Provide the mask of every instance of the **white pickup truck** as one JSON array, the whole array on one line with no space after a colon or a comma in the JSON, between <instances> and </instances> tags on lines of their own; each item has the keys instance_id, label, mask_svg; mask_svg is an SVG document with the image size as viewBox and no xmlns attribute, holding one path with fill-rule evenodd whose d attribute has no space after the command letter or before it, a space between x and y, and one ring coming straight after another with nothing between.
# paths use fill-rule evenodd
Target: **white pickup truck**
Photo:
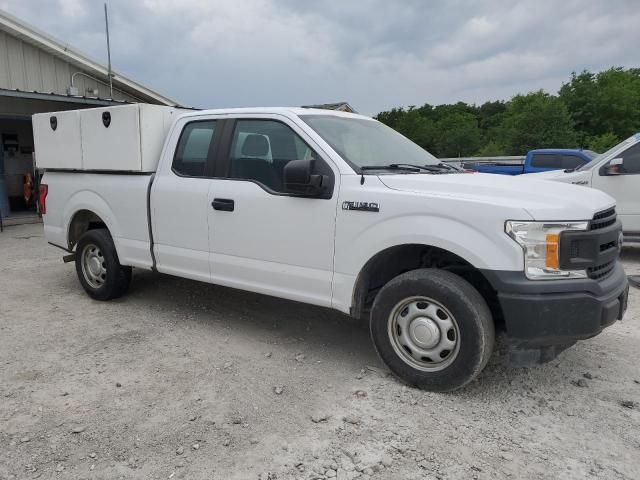
<instances>
[{"instance_id":1,"label":"white pickup truck","mask_svg":"<svg viewBox=\"0 0 640 480\"><path fill-rule=\"evenodd\" d=\"M105 301L125 294L135 267L322 306L369 320L372 340L381 358L397 377L420 388L444 392L464 386L480 373L493 351L495 331L506 332L513 363L524 364L548 361L576 341L592 337L624 315L628 293L627 278L618 259L622 234L613 199L602 192L554 182L461 172L445 165L403 136L371 118L339 112L296 108L259 108L183 112L137 105L33 116L36 161L43 174L40 199L47 241L67 251L66 261L74 260L81 285L92 298Z\"/></svg>"},{"instance_id":2,"label":"white pickup truck","mask_svg":"<svg viewBox=\"0 0 640 480\"><path fill-rule=\"evenodd\" d=\"M561 170L532 174L540 178L589 187L600 190L610 195L616 200L618 217L621 220L625 241L640 242L640 133L637 133L596 157L588 163L573 169Z\"/></svg>"}]
</instances>

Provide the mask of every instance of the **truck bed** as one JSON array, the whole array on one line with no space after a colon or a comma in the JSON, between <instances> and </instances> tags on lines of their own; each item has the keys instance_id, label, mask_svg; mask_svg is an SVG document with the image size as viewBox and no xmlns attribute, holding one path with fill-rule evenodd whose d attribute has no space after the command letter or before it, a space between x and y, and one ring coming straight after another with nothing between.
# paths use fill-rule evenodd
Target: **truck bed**
<instances>
[{"instance_id":1,"label":"truck bed","mask_svg":"<svg viewBox=\"0 0 640 480\"><path fill-rule=\"evenodd\" d=\"M473 170L483 173L487 173L507 175L521 175L524 171L524 164L510 164L488 163L478 163L473 165Z\"/></svg>"},{"instance_id":2,"label":"truck bed","mask_svg":"<svg viewBox=\"0 0 640 480\"><path fill-rule=\"evenodd\" d=\"M49 192L47 196L47 220L44 225L46 236L50 243L68 250L67 233L72 219L64 220L70 215L69 211L81 211L85 208L104 219L118 250L122 264L146 268L152 268L148 222L147 197L151 174L130 174L65 172L47 171L42 182L48 185Z\"/></svg>"}]
</instances>

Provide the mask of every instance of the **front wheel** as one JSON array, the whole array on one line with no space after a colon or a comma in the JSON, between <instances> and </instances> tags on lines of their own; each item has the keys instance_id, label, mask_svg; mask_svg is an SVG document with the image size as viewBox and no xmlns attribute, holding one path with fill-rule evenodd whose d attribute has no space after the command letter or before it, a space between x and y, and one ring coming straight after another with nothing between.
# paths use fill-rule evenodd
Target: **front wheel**
<instances>
[{"instance_id":1,"label":"front wheel","mask_svg":"<svg viewBox=\"0 0 640 480\"><path fill-rule=\"evenodd\" d=\"M114 243L107 229L93 229L83 234L77 244L75 261L77 275L84 289L91 298L104 301L113 299L122 296L128 289L131 281L132 273L131 267L120 265Z\"/></svg>"},{"instance_id":2,"label":"front wheel","mask_svg":"<svg viewBox=\"0 0 640 480\"><path fill-rule=\"evenodd\" d=\"M433 391L451 391L462 387L473 380L484 368L492 353L494 342L494 326L491 314L485 300L474 287L458 275L438 269L418 269L398 276L386 284L377 295L371 312L370 329L374 344L381 358L398 378L418 388Z\"/></svg>"}]
</instances>

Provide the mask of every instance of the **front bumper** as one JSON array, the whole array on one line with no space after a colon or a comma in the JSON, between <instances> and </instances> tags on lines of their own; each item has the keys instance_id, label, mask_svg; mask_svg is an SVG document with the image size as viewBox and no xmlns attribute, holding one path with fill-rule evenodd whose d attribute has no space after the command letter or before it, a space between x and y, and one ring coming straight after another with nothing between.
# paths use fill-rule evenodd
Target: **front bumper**
<instances>
[{"instance_id":1,"label":"front bumper","mask_svg":"<svg viewBox=\"0 0 640 480\"><path fill-rule=\"evenodd\" d=\"M627 308L628 290L628 283L626 275L620 262L616 262L615 267L607 277L599 280L587 279L540 281L531 281L525 278L523 272L485 271L485 275L496 291L503 315L506 333L509 343L512 364L521 365L546 362L554 358L563 350L580 340L592 337L622 318Z\"/></svg>"}]
</instances>

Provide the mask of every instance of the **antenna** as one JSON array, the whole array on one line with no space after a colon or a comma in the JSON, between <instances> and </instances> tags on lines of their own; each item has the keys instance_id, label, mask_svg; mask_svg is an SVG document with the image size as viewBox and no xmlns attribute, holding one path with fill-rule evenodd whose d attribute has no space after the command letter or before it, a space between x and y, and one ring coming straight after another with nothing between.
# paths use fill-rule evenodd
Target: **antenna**
<instances>
[{"instance_id":1,"label":"antenna","mask_svg":"<svg viewBox=\"0 0 640 480\"><path fill-rule=\"evenodd\" d=\"M108 80L110 91L110 96L113 100L113 88L112 79L111 58L110 45L109 28L107 7L107 3L105 1L104 6L105 25L106 31L107 49L108 57Z\"/></svg>"}]
</instances>

